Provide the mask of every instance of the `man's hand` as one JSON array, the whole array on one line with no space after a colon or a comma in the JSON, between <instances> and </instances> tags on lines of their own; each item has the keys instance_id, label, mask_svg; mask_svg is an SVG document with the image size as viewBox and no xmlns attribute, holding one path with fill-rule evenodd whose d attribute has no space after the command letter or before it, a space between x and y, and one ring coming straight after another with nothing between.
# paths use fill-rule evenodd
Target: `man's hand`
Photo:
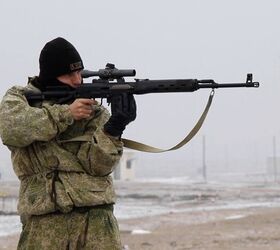
<instances>
[{"instance_id":1,"label":"man's hand","mask_svg":"<svg viewBox=\"0 0 280 250\"><path fill-rule=\"evenodd\" d=\"M136 116L136 103L134 98L132 94L129 94L124 93L114 96L112 96L110 100L111 102L111 116L107 123L104 126L104 131L112 136L121 136L126 126L126 125L135 120Z\"/></svg>"},{"instance_id":2,"label":"man's hand","mask_svg":"<svg viewBox=\"0 0 280 250\"><path fill-rule=\"evenodd\" d=\"M70 110L75 121L76 120L80 120L85 118L89 118L91 115L95 115L93 113L92 105L98 104L96 103L98 102L92 99L77 99L70 105L69 106Z\"/></svg>"}]
</instances>

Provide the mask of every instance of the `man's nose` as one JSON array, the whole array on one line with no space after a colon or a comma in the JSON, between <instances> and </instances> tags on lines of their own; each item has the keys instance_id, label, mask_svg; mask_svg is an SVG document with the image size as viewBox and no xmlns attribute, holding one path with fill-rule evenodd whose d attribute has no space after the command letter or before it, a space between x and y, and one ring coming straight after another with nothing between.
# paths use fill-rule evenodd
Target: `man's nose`
<instances>
[{"instance_id":1,"label":"man's nose","mask_svg":"<svg viewBox=\"0 0 280 250\"><path fill-rule=\"evenodd\" d=\"M74 72L72 76L72 82L75 83L81 83L82 81L82 79L80 71L76 71L78 72Z\"/></svg>"}]
</instances>

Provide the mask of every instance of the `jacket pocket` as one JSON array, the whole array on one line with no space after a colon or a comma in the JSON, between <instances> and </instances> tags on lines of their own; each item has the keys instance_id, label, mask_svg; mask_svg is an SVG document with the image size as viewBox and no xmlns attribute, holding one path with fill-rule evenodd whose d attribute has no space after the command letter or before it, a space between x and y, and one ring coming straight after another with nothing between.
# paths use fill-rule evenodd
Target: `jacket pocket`
<instances>
[{"instance_id":1,"label":"jacket pocket","mask_svg":"<svg viewBox=\"0 0 280 250\"><path fill-rule=\"evenodd\" d=\"M83 206L91 206L108 203L113 203L115 199L115 194L113 188L111 177L97 177L91 176L85 173L68 173L66 174L60 174L60 178L64 186L67 193L71 199L74 205L78 207Z\"/></svg>"},{"instance_id":2,"label":"jacket pocket","mask_svg":"<svg viewBox=\"0 0 280 250\"><path fill-rule=\"evenodd\" d=\"M21 182L19 199L18 208L20 214L31 215L39 215L49 213L55 211L55 207L53 202L51 201L51 197L48 192L47 183L45 176L39 174L24 178Z\"/></svg>"}]
</instances>

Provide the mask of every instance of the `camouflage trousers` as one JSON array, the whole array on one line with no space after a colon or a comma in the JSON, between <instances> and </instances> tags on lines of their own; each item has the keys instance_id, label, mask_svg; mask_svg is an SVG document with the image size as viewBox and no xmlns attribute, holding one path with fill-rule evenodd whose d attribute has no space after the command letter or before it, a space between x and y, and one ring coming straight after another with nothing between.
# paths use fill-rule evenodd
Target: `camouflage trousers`
<instances>
[{"instance_id":1,"label":"camouflage trousers","mask_svg":"<svg viewBox=\"0 0 280 250\"><path fill-rule=\"evenodd\" d=\"M120 250L121 248L120 235L117 221L113 213L113 205L105 205L94 208L86 209L75 209L71 212L66 214L58 213L36 216L32 216L25 221L23 228L18 245L18 250L100 250Z\"/></svg>"}]
</instances>

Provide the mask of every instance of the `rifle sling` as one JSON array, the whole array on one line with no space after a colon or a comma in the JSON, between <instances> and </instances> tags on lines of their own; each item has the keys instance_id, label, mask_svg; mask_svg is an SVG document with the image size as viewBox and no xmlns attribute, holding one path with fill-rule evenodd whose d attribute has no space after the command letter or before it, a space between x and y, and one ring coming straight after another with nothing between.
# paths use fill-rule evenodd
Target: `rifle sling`
<instances>
[{"instance_id":1,"label":"rifle sling","mask_svg":"<svg viewBox=\"0 0 280 250\"><path fill-rule=\"evenodd\" d=\"M175 150L180 148L189 142L197 133L203 124L204 121L207 115L211 105L213 97L214 97L214 91L213 89L210 93L206 106L202 114L197 122L193 128L183 140L176 145L168 149L162 149L150 146L142 143L127 139L123 138L122 139L123 144L124 142L124 147L139 151L146 152L154 153L158 153L170 151ZM62 143L66 142L83 141L90 141L92 140L91 136L87 135L83 135L85 136L79 136L68 140L64 140L60 141Z\"/></svg>"},{"instance_id":2,"label":"rifle sling","mask_svg":"<svg viewBox=\"0 0 280 250\"><path fill-rule=\"evenodd\" d=\"M201 127L207 115L211 105L213 97L214 97L214 90L212 90L209 96L208 101L204 110L201 116L194 127L193 128L183 140L176 145L168 149L163 149L157 148L144 144L138 142L123 138L122 140L124 144L125 147L136 150L144 152L157 153L165 152L175 150L180 148L189 142L197 133Z\"/></svg>"}]
</instances>

